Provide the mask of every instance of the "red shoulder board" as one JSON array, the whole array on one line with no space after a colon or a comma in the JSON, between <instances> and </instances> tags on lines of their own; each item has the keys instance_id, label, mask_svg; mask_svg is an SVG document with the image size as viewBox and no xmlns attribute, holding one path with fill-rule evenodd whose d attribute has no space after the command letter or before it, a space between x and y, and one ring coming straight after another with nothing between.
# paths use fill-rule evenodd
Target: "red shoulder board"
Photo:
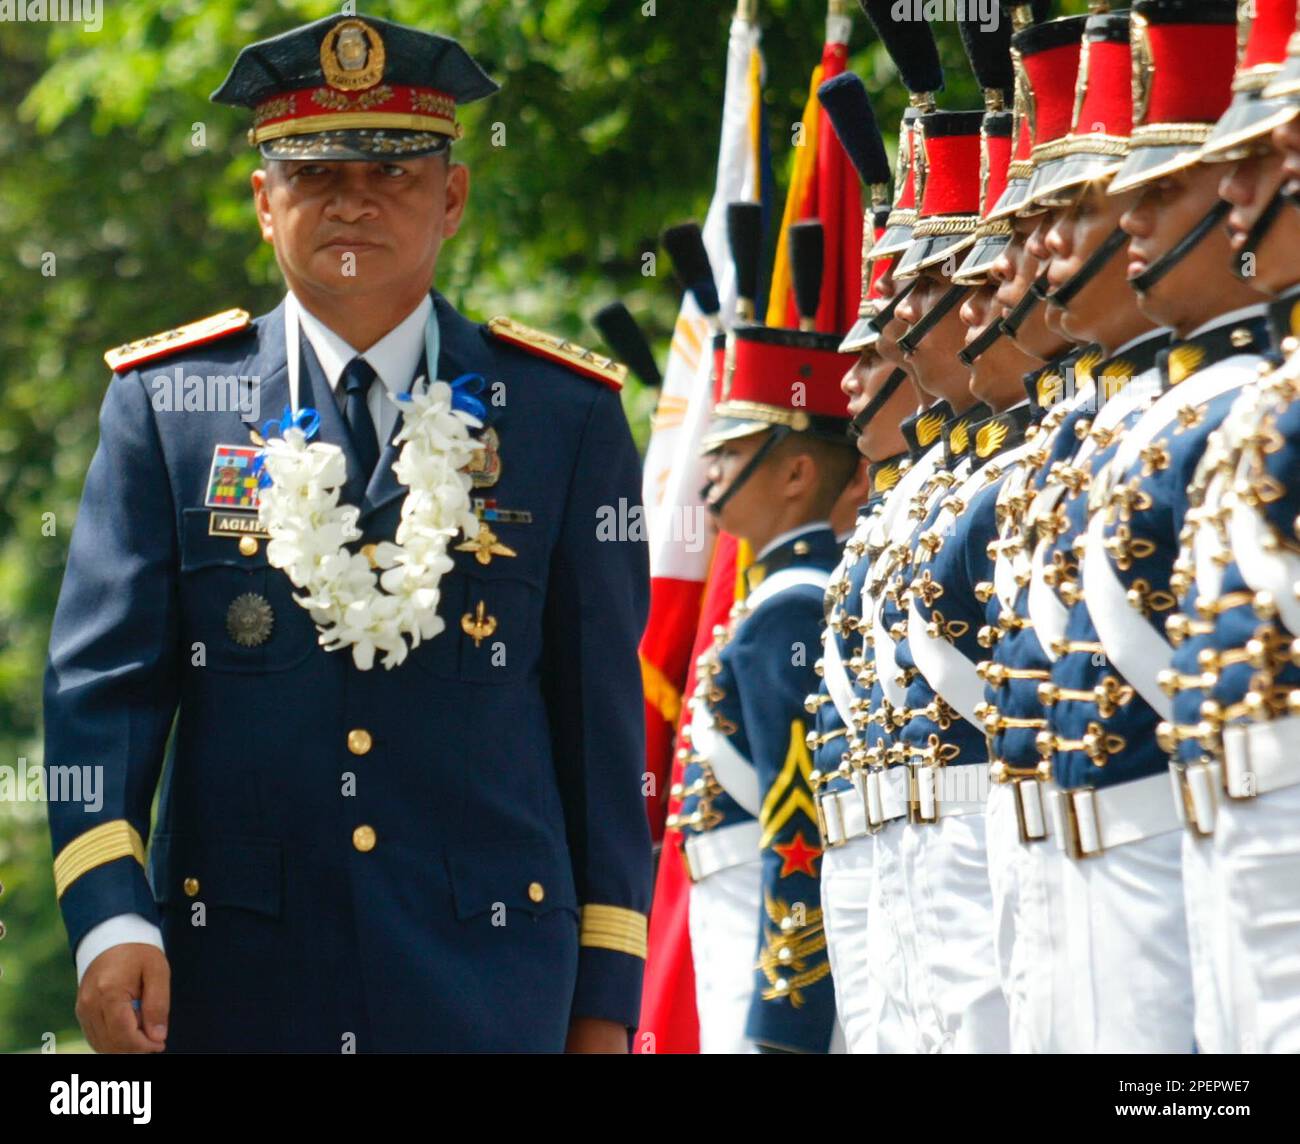
<instances>
[{"instance_id":1,"label":"red shoulder board","mask_svg":"<svg viewBox=\"0 0 1300 1144\"><path fill-rule=\"evenodd\" d=\"M133 368L145 362L177 351L211 342L248 327L252 322L248 312L242 309L231 309L186 325L118 346L105 352L104 359L113 371Z\"/></svg>"},{"instance_id":2,"label":"red shoulder board","mask_svg":"<svg viewBox=\"0 0 1300 1144\"><path fill-rule=\"evenodd\" d=\"M562 338L541 332L521 324L508 317L498 316L486 322L487 330L498 339L541 357L563 365L582 375L598 381L617 391L621 389L628 371L626 366Z\"/></svg>"}]
</instances>

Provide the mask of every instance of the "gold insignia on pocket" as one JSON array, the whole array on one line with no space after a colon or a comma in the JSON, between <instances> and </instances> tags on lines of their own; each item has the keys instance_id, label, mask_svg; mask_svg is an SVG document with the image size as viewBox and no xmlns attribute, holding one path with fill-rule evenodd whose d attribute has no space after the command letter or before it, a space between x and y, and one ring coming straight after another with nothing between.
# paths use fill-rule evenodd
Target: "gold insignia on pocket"
<instances>
[{"instance_id":1,"label":"gold insignia on pocket","mask_svg":"<svg viewBox=\"0 0 1300 1144\"><path fill-rule=\"evenodd\" d=\"M258 593L244 593L234 599L228 607L226 615L226 626L231 639L241 646L250 648L259 646L270 637L274 622L273 610L268 600Z\"/></svg>"},{"instance_id":2,"label":"gold insignia on pocket","mask_svg":"<svg viewBox=\"0 0 1300 1144\"><path fill-rule=\"evenodd\" d=\"M483 639L490 637L497 629L497 618L486 613L485 601L480 600L473 614L466 612L461 619L461 629L473 639L476 647L480 645Z\"/></svg>"}]
</instances>

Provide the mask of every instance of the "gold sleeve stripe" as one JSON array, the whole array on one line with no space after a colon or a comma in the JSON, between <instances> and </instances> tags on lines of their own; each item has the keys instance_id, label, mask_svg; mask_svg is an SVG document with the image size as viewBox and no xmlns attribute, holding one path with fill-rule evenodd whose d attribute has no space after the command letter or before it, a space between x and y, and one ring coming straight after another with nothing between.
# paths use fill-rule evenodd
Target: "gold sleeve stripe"
<instances>
[{"instance_id":1,"label":"gold sleeve stripe","mask_svg":"<svg viewBox=\"0 0 1300 1144\"><path fill-rule=\"evenodd\" d=\"M604 948L645 959L647 952L647 917L639 912L621 907L606 905L588 905L583 907L580 934L580 946Z\"/></svg>"},{"instance_id":2,"label":"gold sleeve stripe","mask_svg":"<svg viewBox=\"0 0 1300 1144\"><path fill-rule=\"evenodd\" d=\"M135 828L126 820L113 820L99 825L77 837L60 851L53 862L57 897L61 898L64 893L78 878L97 867L123 857L134 857L143 867L145 858L144 843Z\"/></svg>"}]
</instances>

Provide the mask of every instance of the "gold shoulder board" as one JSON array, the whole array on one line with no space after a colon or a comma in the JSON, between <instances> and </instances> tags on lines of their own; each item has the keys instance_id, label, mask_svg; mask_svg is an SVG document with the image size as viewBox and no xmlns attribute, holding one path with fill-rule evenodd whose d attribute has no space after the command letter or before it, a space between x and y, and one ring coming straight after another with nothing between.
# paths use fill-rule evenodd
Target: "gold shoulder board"
<instances>
[{"instance_id":1,"label":"gold shoulder board","mask_svg":"<svg viewBox=\"0 0 1300 1144\"><path fill-rule=\"evenodd\" d=\"M104 359L108 366L115 371L132 368L149 360L215 340L248 327L252 321L248 311L236 308L228 310L185 325L115 347L105 352Z\"/></svg>"},{"instance_id":2,"label":"gold shoulder board","mask_svg":"<svg viewBox=\"0 0 1300 1144\"><path fill-rule=\"evenodd\" d=\"M616 390L620 390L627 376L626 366L565 339L533 329L505 316L496 316L486 323L488 331L498 339L549 360L562 364L583 375L598 381Z\"/></svg>"}]
</instances>

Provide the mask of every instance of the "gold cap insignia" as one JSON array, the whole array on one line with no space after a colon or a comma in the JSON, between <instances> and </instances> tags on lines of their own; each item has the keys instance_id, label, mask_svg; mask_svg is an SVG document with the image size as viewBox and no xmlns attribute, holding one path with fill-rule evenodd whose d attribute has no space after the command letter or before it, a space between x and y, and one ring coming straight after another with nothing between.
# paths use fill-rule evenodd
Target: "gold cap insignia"
<instances>
[{"instance_id":1,"label":"gold cap insignia","mask_svg":"<svg viewBox=\"0 0 1300 1144\"><path fill-rule=\"evenodd\" d=\"M359 19L348 19L337 24L326 34L320 49L320 64L325 80L331 88L347 91L359 91L375 86L383 78L385 63L385 49L382 39L377 31Z\"/></svg>"}]
</instances>

